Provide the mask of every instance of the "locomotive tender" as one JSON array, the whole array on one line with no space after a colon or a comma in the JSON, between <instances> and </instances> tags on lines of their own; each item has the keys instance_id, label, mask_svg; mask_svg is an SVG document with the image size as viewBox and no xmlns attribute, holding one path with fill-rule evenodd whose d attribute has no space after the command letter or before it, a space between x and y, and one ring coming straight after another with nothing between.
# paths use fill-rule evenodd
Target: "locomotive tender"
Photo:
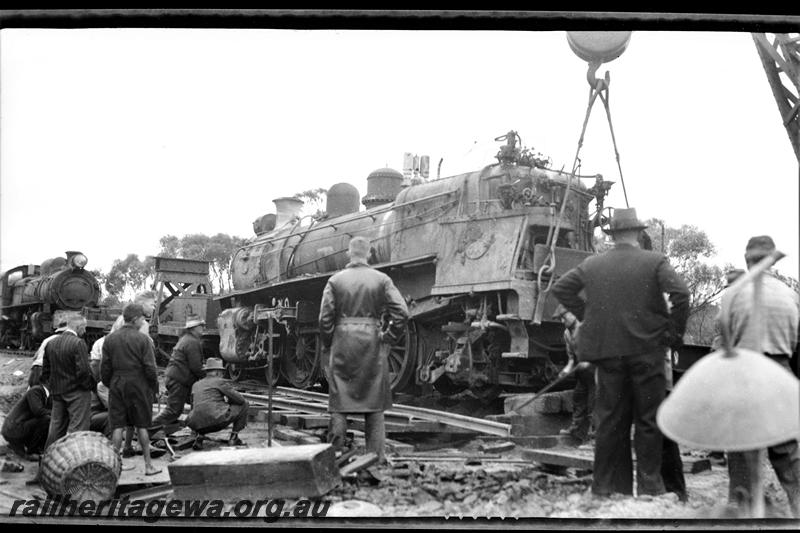
<instances>
[{"instance_id":1,"label":"locomotive tender","mask_svg":"<svg viewBox=\"0 0 800 533\"><path fill-rule=\"evenodd\" d=\"M83 308L96 306L101 295L99 283L95 276L85 269L88 259L82 252L68 251L66 257L58 257L46 260L40 265L23 265L11 269L0 275L0 347L12 347L30 351L42 340L54 331L55 326L67 313L79 313Z\"/></svg>"},{"instance_id":2,"label":"locomotive tender","mask_svg":"<svg viewBox=\"0 0 800 533\"><path fill-rule=\"evenodd\" d=\"M398 391L429 383L446 395L469 389L478 397L492 397L502 390L537 390L553 380L566 362L561 323L550 320L557 303L548 296L548 280L557 277L593 253L593 236L610 183L597 174L591 189L580 183L582 177L549 169L546 162L517 147L518 134L509 131L494 163L474 172L432 180L415 179L413 183L393 169L380 169L370 174L364 212L360 211L358 190L343 182L329 189L325 215L298 217L303 202L292 198L275 199L277 215L265 215L254 222L255 237L235 253L231 264L234 292L219 297L222 311L219 317L220 353L235 379L246 369L271 369L273 384L284 378L296 387L305 388L324 378L324 363L317 321L322 292L328 278L348 263L346 251L351 236L364 236L372 242L370 265L390 275L409 306L409 320L405 335L390 353L391 388ZM588 214L592 201L597 214Z\"/></svg>"}]
</instances>

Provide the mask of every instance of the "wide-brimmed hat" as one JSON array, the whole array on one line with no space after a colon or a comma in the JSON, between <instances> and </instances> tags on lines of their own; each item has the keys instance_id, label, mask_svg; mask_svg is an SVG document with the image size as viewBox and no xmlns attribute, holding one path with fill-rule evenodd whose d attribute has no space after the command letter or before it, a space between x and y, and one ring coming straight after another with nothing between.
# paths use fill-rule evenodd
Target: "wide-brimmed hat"
<instances>
[{"instance_id":1,"label":"wide-brimmed hat","mask_svg":"<svg viewBox=\"0 0 800 533\"><path fill-rule=\"evenodd\" d=\"M213 357L207 359L203 367L203 370L225 370L224 365L222 359Z\"/></svg>"},{"instance_id":2,"label":"wide-brimmed hat","mask_svg":"<svg viewBox=\"0 0 800 533\"><path fill-rule=\"evenodd\" d=\"M631 230L640 230L648 227L637 218L636 209L634 208L619 208L615 210L610 222L608 229L602 229L605 233L610 234L618 231Z\"/></svg>"},{"instance_id":3,"label":"wide-brimmed hat","mask_svg":"<svg viewBox=\"0 0 800 533\"><path fill-rule=\"evenodd\" d=\"M771 237L767 235L760 236L756 236L749 239L746 247L745 258L759 260L765 257L771 253L776 249L775 243Z\"/></svg>"},{"instance_id":4,"label":"wide-brimmed hat","mask_svg":"<svg viewBox=\"0 0 800 533\"><path fill-rule=\"evenodd\" d=\"M201 325L205 325L205 321L202 319L196 316L191 316L193 317L187 317L186 323L184 327L184 329L188 329Z\"/></svg>"}]
</instances>

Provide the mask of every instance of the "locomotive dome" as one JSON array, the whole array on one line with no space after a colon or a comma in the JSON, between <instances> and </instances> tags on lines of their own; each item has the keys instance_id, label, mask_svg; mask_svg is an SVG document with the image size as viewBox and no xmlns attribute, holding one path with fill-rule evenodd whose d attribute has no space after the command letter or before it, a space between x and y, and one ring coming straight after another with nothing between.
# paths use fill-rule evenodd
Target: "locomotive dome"
<instances>
[{"instance_id":1,"label":"locomotive dome","mask_svg":"<svg viewBox=\"0 0 800 533\"><path fill-rule=\"evenodd\" d=\"M367 178L368 189L367 194L361 202L368 208L394 201L397 195L402 188L404 178L402 173L396 170L389 168L380 168L370 173Z\"/></svg>"},{"instance_id":2,"label":"locomotive dome","mask_svg":"<svg viewBox=\"0 0 800 533\"><path fill-rule=\"evenodd\" d=\"M360 211L359 210L359 204L360 196L357 188L351 184L342 182L332 185L327 193L326 213L331 217L336 217Z\"/></svg>"}]
</instances>

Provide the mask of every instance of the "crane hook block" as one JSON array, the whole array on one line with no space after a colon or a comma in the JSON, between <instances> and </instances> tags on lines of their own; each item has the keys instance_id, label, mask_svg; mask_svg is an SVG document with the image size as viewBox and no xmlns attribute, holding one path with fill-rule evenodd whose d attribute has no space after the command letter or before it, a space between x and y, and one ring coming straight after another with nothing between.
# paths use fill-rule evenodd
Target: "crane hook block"
<instances>
[{"instance_id":1,"label":"crane hook block","mask_svg":"<svg viewBox=\"0 0 800 533\"><path fill-rule=\"evenodd\" d=\"M626 49L630 41L632 33L631 31L567 31L567 40L573 52L580 58L590 63L604 63L612 61L621 55Z\"/></svg>"}]
</instances>

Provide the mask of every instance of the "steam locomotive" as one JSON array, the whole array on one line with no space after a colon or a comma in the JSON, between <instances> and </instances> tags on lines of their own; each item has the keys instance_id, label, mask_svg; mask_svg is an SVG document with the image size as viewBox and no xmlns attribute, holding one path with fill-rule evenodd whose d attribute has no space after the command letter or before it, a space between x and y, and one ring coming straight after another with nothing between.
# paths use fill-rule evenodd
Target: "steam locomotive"
<instances>
[{"instance_id":1,"label":"steam locomotive","mask_svg":"<svg viewBox=\"0 0 800 533\"><path fill-rule=\"evenodd\" d=\"M88 259L82 252L68 251L65 257L58 257L46 260L40 265L24 265L13 268L0 275L0 347L8 347L26 350L34 349L39 342L54 331L56 325L69 313L79 313L83 308L96 306L101 295L99 283L95 276L85 269Z\"/></svg>"},{"instance_id":2,"label":"steam locomotive","mask_svg":"<svg viewBox=\"0 0 800 533\"><path fill-rule=\"evenodd\" d=\"M218 298L222 309L218 319L221 355L232 377L240 378L244 371L263 371L272 384L284 380L301 389L324 379L324 364L317 320L322 292L328 277L346 265L349 238L360 235L372 241L370 264L390 276L408 303L410 318L403 339L390 350L391 388L402 391L428 384L448 396L469 389L476 397L493 397L502 390L535 391L554 380L567 360L562 338L563 326L552 318L557 302L548 296L549 282L593 253L593 236L603 210L603 202L612 183L597 176L574 176L548 168L549 162L518 146L519 136L513 131L496 139L505 142L496 156L497 162L477 171L438 179L411 178L389 168L376 170L367 177L368 189L360 210L358 189L347 183L334 184L327 193L326 212L320 216L299 216L303 203L295 198L275 199L276 213L262 216L253 223L256 235L234 254L231 265L234 291ZM589 188L581 182L588 178L594 183Z\"/></svg>"}]
</instances>

